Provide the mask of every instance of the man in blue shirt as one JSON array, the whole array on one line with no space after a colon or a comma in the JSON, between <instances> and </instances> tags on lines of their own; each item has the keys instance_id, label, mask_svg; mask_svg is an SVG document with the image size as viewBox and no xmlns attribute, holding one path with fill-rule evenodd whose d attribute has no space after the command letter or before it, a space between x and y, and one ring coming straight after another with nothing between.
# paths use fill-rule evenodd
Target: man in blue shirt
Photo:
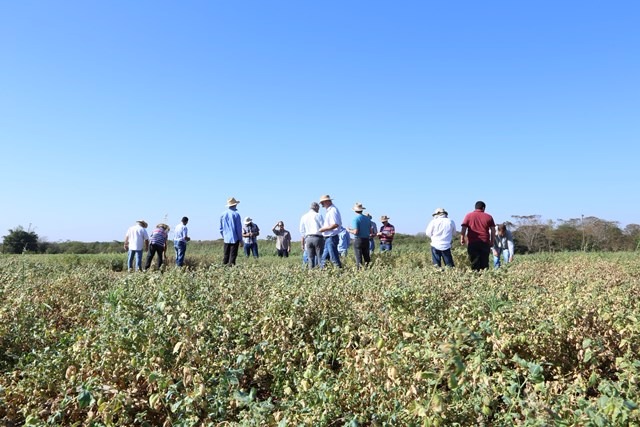
<instances>
[{"instance_id":1,"label":"man in blue shirt","mask_svg":"<svg viewBox=\"0 0 640 427\"><path fill-rule=\"evenodd\" d=\"M368 216L362 214L363 210L365 209L361 203L356 203L352 209L356 212L356 216L352 222L352 226L349 230L350 233L355 235L353 246L356 260L356 265L358 269L360 268L364 259L365 267L369 265L370 259L369 241L371 232L371 221Z\"/></svg>"},{"instance_id":2,"label":"man in blue shirt","mask_svg":"<svg viewBox=\"0 0 640 427\"><path fill-rule=\"evenodd\" d=\"M223 213L220 219L220 232L224 242L224 249L223 264L231 266L235 265L239 246L242 241L242 222L240 214L237 211L237 205L241 202L232 197L227 200L227 208Z\"/></svg>"}]
</instances>

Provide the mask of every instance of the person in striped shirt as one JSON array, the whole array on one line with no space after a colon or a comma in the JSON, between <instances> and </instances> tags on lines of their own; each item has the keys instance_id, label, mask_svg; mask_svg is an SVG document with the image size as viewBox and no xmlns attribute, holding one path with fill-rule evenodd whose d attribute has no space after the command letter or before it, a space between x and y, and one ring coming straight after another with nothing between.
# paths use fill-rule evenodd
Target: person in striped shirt
<instances>
[{"instance_id":1,"label":"person in striped shirt","mask_svg":"<svg viewBox=\"0 0 640 427\"><path fill-rule=\"evenodd\" d=\"M168 225L161 223L156 226L149 239L149 248L145 268L143 269L148 270L156 253L158 254L157 264L157 268L159 271L166 256L167 242L169 227Z\"/></svg>"}]
</instances>

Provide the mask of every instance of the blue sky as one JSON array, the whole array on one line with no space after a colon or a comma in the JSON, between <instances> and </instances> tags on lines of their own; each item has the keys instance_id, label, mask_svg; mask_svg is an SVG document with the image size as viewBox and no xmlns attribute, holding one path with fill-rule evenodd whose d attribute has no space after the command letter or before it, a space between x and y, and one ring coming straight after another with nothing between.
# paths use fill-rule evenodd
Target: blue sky
<instances>
[{"instance_id":1,"label":"blue sky","mask_svg":"<svg viewBox=\"0 0 640 427\"><path fill-rule=\"evenodd\" d=\"M2 203L0 235L19 225L30 227L49 241L69 240L96 241L122 240L127 228L141 217L153 225L166 219L172 227L186 214L193 240L219 239L218 222L228 197L237 197L241 216L251 216L266 236L278 219L298 238L298 218L323 194L331 194L345 221L351 221L353 203L360 201L376 219L387 214L399 232L413 234L424 231L434 209L443 206L458 225L477 200L484 200L497 222L512 220L511 215L541 215L544 221L592 216L624 224L640 223L637 178L640 135L640 1L469 1L447 2L419 1L241 1L160 1L23 1L0 4L0 171Z\"/></svg>"}]
</instances>

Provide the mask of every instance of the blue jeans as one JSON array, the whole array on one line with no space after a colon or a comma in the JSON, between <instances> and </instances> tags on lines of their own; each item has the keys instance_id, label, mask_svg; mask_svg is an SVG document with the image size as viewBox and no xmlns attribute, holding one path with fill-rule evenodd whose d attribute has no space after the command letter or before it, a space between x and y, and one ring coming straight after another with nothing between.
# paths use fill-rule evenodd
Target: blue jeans
<instances>
[{"instance_id":1,"label":"blue jeans","mask_svg":"<svg viewBox=\"0 0 640 427\"><path fill-rule=\"evenodd\" d=\"M369 241L369 249L371 254L373 254L375 250L375 240L372 238L370 238Z\"/></svg>"},{"instance_id":2,"label":"blue jeans","mask_svg":"<svg viewBox=\"0 0 640 427\"><path fill-rule=\"evenodd\" d=\"M392 249L392 242L384 243L381 242L379 248L381 253L389 251L393 250Z\"/></svg>"},{"instance_id":3,"label":"blue jeans","mask_svg":"<svg viewBox=\"0 0 640 427\"><path fill-rule=\"evenodd\" d=\"M325 237L324 241L325 244L323 253L321 259L321 267L324 267L327 259L330 259L333 264L340 268L342 267L338 250L339 236L337 235L333 235L335 236Z\"/></svg>"},{"instance_id":4,"label":"blue jeans","mask_svg":"<svg viewBox=\"0 0 640 427\"><path fill-rule=\"evenodd\" d=\"M133 267L134 256L135 258L136 266L136 270L140 271L141 269L142 271L142 257L143 251L141 250L129 250L128 255L128 259L127 263L129 272Z\"/></svg>"},{"instance_id":5,"label":"blue jeans","mask_svg":"<svg viewBox=\"0 0 640 427\"><path fill-rule=\"evenodd\" d=\"M510 253L508 249L504 249L500 252L499 250L497 257L494 253L493 256L493 260L494 268L498 269L501 265L501 254L506 265L509 261L510 255Z\"/></svg>"},{"instance_id":6,"label":"blue jeans","mask_svg":"<svg viewBox=\"0 0 640 427\"><path fill-rule=\"evenodd\" d=\"M176 266L180 267L184 265L184 260L186 249L186 242L182 241L174 241L174 246L176 254Z\"/></svg>"},{"instance_id":7,"label":"blue jeans","mask_svg":"<svg viewBox=\"0 0 640 427\"><path fill-rule=\"evenodd\" d=\"M259 257L258 250L258 246L257 242L255 243L244 243L244 252L246 257L250 257L250 254L253 254L253 257L257 258Z\"/></svg>"},{"instance_id":8,"label":"blue jeans","mask_svg":"<svg viewBox=\"0 0 640 427\"><path fill-rule=\"evenodd\" d=\"M433 265L438 266L436 267L441 267L441 261L444 261L445 266L450 267L454 267L453 257L450 248L445 250L439 250L431 246L432 259Z\"/></svg>"}]
</instances>

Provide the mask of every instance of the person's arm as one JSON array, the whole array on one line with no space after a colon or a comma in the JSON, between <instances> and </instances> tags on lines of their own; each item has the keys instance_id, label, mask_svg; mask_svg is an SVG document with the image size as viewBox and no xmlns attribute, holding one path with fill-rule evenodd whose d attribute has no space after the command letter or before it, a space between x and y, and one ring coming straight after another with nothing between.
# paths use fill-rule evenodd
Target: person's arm
<instances>
[{"instance_id":1,"label":"person's arm","mask_svg":"<svg viewBox=\"0 0 640 427\"><path fill-rule=\"evenodd\" d=\"M465 245L466 237L467 232L468 228L467 226L463 224L461 227L461 231L460 240L461 245Z\"/></svg>"},{"instance_id":2,"label":"person's arm","mask_svg":"<svg viewBox=\"0 0 640 427\"><path fill-rule=\"evenodd\" d=\"M129 237L128 232L125 236L124 243L124 248L127 252L128 251L129 245Z\"/></svg>"}]
</instances>

